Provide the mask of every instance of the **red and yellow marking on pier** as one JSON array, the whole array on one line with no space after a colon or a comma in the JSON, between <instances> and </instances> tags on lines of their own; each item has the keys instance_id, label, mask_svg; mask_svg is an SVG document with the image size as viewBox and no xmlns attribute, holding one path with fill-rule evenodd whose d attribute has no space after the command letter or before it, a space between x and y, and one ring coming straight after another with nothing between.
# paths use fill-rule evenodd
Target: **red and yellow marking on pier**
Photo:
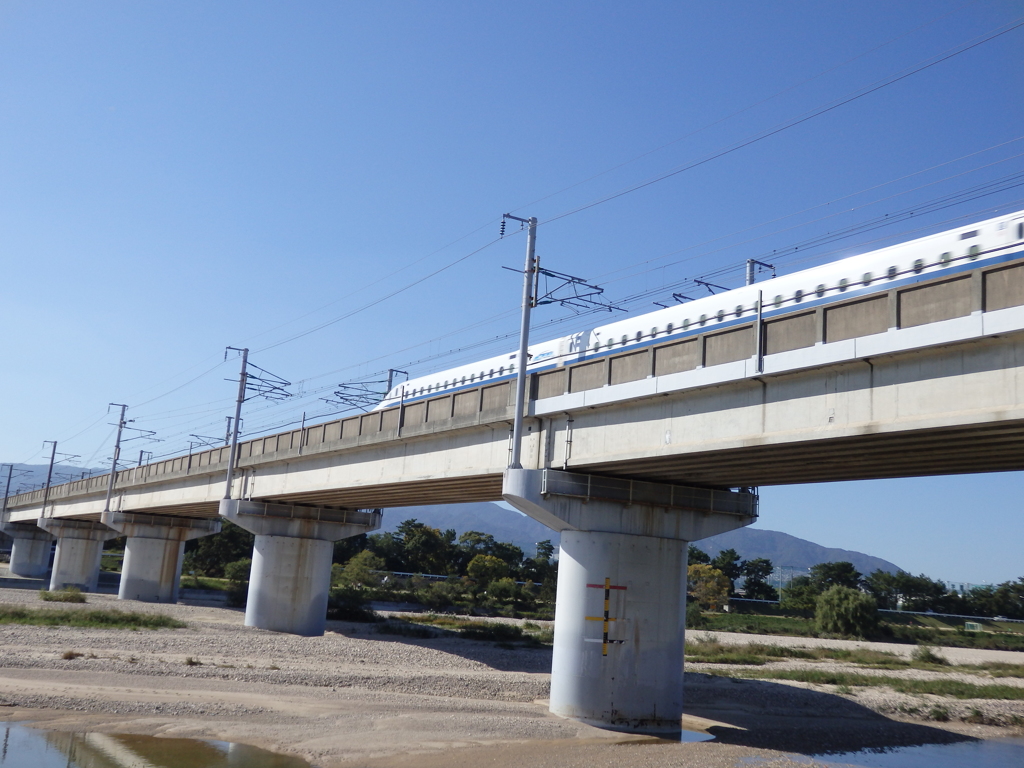
<instances>
[{"instance_id":1,"label":"red and yellow marking on pier","mask_svg":"<svg viewBox=\"0 0 1024 768\"><path fill-rule=\"evenodd\" d=\"M608 643L621 643L624 641L618 640L609 640L608 636L610 622L616 621L616 617L610 617L610 598L611 590L626 590L626 586L614 585L610 584L610 578L606 577L603 584L586 584L588 588L604 589L604 605L603 616L595 617L588 616L584 618L589 621L603 621L602 649L602 656L608 656Z\"/></svg>"}]
</instances>

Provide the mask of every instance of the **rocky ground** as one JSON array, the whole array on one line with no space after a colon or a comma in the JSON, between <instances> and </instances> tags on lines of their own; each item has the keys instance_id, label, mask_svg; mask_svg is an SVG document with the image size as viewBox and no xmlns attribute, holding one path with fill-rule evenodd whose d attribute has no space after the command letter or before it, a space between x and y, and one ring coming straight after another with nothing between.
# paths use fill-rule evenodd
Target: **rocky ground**
<instances>
[{"instance_id":1,"label":"rocky ground","mask_svg":"<svg viewBox=\"0 0 1024 768\"><path fill-rule=\"evenodd\" d=\"M1009 734L1010 730L957 722L938 724L915 719L902 704L905 697L883 689L856 689L855 695L837 695L831 687L731 679L704 674L696 665L687 667L687 726L695 739L713 735L715 742L681 744L613 734L554 717L546 712L550 649L514 648L444 636L424 640L376 633L372 624L331 623L325 637L303 638L245 628L240 611L207 604L155 605L119 601L101 593L79 608L106 607L170 614L188 623L186 629L139 631L0 625L0 719L26 719L51 727L210 738L244 742L302 756L318 766L437 766L483 765L621 766L626 756L630 766L735 766L755 756L763 766L809 765L806 754ZM0 602L43 606L35 590L0 588Z\"/></svg>"}]
</instances>

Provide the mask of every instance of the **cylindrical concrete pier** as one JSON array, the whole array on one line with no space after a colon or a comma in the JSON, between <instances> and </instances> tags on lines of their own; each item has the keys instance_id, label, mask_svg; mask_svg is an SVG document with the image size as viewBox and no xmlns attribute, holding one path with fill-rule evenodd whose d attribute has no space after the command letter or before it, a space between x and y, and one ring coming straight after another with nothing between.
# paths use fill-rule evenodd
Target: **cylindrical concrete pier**
<instances>
[{"instance_id":1,"label":"cylindrical concrete pier","mask_svg":"<svg viewBox=\"0 0 1024 768\"><path fill-rule=\"evenodd\" d=\"M163 538L129 537L126 542L118 599L170 603L177 603L185 540L175 537Z\"/></svg>"},{"instance_id":2,"label":"cylindrical concrete pier","mask_svg":"<svg viewBox=\"0 0 1024 768\"><path fill-rule=\"evenodd\" d=\"M95 591L97 585L104 542L116 536L116 532L105 525L90 521L60 518L39 518L37 525L57 538L57 545L49 587L51 591L61 589L68 586L75 586L84 591Z\"/></svg>"},{"instance_id":3,"label":"cylindrical concrete pier","mask_svg":"<svg viewBox=\"0 0 1024 768\"><path fill-rule=\"evenodd\" d=\"M49 536L45 539L17 538L13 540L9 569L10 573L20 577L37 578L44 576L48 570L53 538Z\"/></svg>"},{"instance_id":4,"label":"cylindrical concrete pier","mask_svg":"<svg viewBox=\"0 0 1024 768\"><path fill-rule=\"evenodd\" d=\"M49 568L51 551L54 539L52 535L32 525L33 531L13 530L14 526L10 526L5 532L13 538L9 571L14 575L26 578L39 578L45 575Z\"/></svg>"},{"instance_id":5,"label":"cylindrical concrete pier","mask_svg":"<svg viewBox=\"0 0 1024 768\"><path fill-rule=\"evenodd\" d=\"M327 605L330 587L333 543L328 540L257 534L255 538L245 620L245 625L306 636L319 636L325 632Z\"/></svg>"},{"instance_id":6,"label":"cylindrical concrete pier","mask_svg":"<svg viewBox=\"0 0 1024 768\"><path fill-rule=\"evenodd\" d=\"M60 536L57 540L56 553L49 588L52 592L67 587L74 586L86 592L95 591L97 586L104 539L82 538L70 536Z\"/></svg>"},{"instance_id":7,"label":"cylindrical concrete pier","mask_svg":"<svg viewBox=\"0 0 1024 768\"><path fill-rule=\"evenodd\" d=\"M633 731L678 733L683 706L683 664L686 594L687 541L617 533L586 531L562 531L559 563L550 703L550 712L601 727Z\"/></svg>"}]
</instances>

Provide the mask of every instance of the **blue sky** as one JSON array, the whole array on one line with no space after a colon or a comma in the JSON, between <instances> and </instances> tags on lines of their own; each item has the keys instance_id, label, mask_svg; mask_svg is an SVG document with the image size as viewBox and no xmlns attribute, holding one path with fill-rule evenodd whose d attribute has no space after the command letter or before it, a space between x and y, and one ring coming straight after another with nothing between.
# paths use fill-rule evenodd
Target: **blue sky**
<instances>
[{"instance_id":1,"label":"blue sky","mask_svg":"<svg viewBox=\"0 0 1024 768\"><path fill-rule=\"evenodd\" d=\"M500 268L521 264L522 237L494 242L501 212L541 218L537 249L547 267L593 279L638 313L678 281L735 265L720 281L738 285L743 259L769 256L812 236L934 200L1024 171L1024 28L1018 28L756 143L607 202L573 211L712 155L984 39L1024 17L1020 2L538 3L138 3L73 4L10 0L0 5L0 244L4 287L0 313L5 365L0 382L0 460L40 463L44 439L96 466L108 456L112 437L105 404L126 401L137 426L154 430L163 441L145 446L159 455L186 450L190 433L222 436L234 389L235 360L219 365L226 345L251 347L253 362L294 382L301 396L282 406L251 405L244 426L252 433L332 410L323 400L334 385L395 367L420 373L515 347L519 291L517 276ZM761 526L884 557L916 572L969 581L1003 580L1024 574L1019 474L764 489ZM777 260L784 272L1024 206L1024 186L965 201L906 223ZM551 307L536 314L537 340L593 322Z\"/></svg>"}]
</instances>

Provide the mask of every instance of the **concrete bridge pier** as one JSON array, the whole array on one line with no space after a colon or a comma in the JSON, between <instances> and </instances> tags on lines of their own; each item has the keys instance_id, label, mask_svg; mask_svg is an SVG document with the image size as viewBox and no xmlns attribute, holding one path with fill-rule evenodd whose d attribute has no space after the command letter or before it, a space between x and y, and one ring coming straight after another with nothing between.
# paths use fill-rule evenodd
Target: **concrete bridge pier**
<instances>
[{"instance_id":1,"label":"concrete bridge pier","mask_svg":"<svg viewBox=\"0 0 1024 768\"><path fill-rule=\"evenodd\" d=\"M382 516L380 510L362 511L236 500L221 500L220 515L256 535L255 540L244 625L305 636L319 636L324 634L331 575L333 541L379 529Z\"/></svg>"},{"instance_id":2,"label":"concrete bridge pier","mask_svg":"<svg viewBox=\"0 0 1024 768\"><path fill-rule=\"evenodd\" d=\"M119 534L115 531L99 522L64 518L39 518L38 526L58 538L49 589L53 591L74 585L85 592L95 591L97 586L103 543Z\"/></svg>"},{"instance_id":3,"label":"concrete bridge pier","mask_svg":"<svg viewBox=\"0 0 1024 768\"><path fill-rule=\"evenodd\" d=\"M750 524L757 517L757 497L750 493L691 488L550 470L509 469L504 476L503 499L517 509L561 533L550 703L551 713L608 729L673 735L681 730L686 592L687 547L690 542Z\"/></svg>"},{"instance_id":4,"label":"concrete bridge pier","mask_svg":"<svg viewBox=\"0 0 1024 768\"><path fill-rule=\"evenodd\" d=\"M188 518L131 513L109 513L104 516L104 523L127 538L118 596L118 600L135 600L148 602L177 603L184 547L186 541L219 532L221 528L220 520Z\"/></svg>"},{"instance_id":5,"label":"concrete bridge pier","mask_svg":"<svg viewBox=\"0 0 1024 768\"><path fill-rule=\"evenodd\" d=\"M2 531L13 539L9 571L14 575L27 578L39 578L45 575L49 567L53 536L33 523L7 523L2 526Z\"/></svg>"}]
</instances>

